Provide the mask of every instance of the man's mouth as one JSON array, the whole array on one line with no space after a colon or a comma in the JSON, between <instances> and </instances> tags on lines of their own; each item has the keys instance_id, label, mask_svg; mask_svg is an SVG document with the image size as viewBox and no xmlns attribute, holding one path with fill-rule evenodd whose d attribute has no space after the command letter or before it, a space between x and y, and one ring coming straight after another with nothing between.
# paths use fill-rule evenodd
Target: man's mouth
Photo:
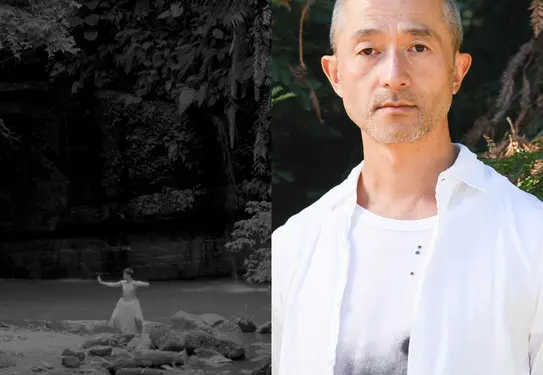
<instances>
[{"instance_id":1,"label":"man's mouth","mask_svg":"<svg viewBox=\"0 0 543 375\"><path fill-rule=\"evenodd\" d=\"M393 113L403 113L408 112L416 108L416 106L410 103L402 102L392 102L390 103L385 103L377 107L378 112L379 111L383 111Z\"/></svg>"}]
</instances>

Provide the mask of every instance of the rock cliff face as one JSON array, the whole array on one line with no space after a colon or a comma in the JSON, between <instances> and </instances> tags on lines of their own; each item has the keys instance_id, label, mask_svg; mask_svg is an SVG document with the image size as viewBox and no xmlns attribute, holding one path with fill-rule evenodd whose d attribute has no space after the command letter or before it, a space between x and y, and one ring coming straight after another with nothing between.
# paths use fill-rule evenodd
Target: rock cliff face
<instances>
[{"instance_id":1,"label":"rock cliff face","mask_svg":"<svg viewBox=\"0 0 543 375\"><path fill-rule=\"evenodd\" d=\"M0 248L0 276L7 278L95 278L98 271L113 276L120 275L124 267L133 267L139 280L173 280L192 279L200 277L215 277L230 276L232 267L232 260L223 249L225 240L220 238L192 238L177 236L151 235L127 236L131 245L125 249L109 247L103 239L84 239L39 240L4 243ZM241 270L241 260L237 263Z\"/></svg>"}]
</instances>

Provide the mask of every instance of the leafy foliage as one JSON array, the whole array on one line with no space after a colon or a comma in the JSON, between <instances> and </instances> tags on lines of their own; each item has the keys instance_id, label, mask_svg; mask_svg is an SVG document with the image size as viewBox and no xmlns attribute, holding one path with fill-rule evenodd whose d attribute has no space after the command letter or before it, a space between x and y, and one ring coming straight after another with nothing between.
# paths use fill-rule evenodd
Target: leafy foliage
<instances>
[{"instance_id":1,"label":"leafy foliage","mask_svg":"<svg viewBox=\"0 0 543 375\"><path fill-rule=\"evenodd\" d=\"M254 153L255 171L264 176L267 167L269 116L270 99L268 93L269 85L271 7L266 2L255 0L248 1L232 0L222 2L192 1L140 0L134 1L92 0L84 3L75 16L70 18L71 32L88 45L86 49L69 61L58 61L53 65L52 76L58 79L78 78L72 82L72 92L78 93L85 89L111 89L127 91L133 93L127 104L139 102L143 99L174 101L181 115L193 108L208 110L210 115L220 116L227 115L225 120L214 121L225 131L218 129L218 136L227 155L234 144L237 132L237 117L239 112L244 111L249 96L257 103L254 119Z\"/></svg>"},{"instance_id":2,"label":"leafy foliage","mask_svg":"<svg viewBox=\"0 0 543 375\"><path fill-rule=\"evenodd\" d=\"M501 80L502 86L493 109L488 115L481 117L468 135L468 139L474 140L482 135L487 142L488 150L482 157L484 161L506 176L520 188L534 195L543 200L543 141L543 122L541 118L543 114L543 93L540 86L543 81L543 35L540 31L543 27L543 3L539 0L533 0L530 6L531 16L531 24L534 35L530 40L522 45L517 53L510 60ZM501 133L504 117L510 127L498 144L493 140ZM521 82L520 90L515 89L517 80ZM516 115L515 122L507 114Z\"/></svg>"},{"instance_id":3,"label":"leafy foliage","mask_svg":"<svg viewBox=\"0 0 543 375\"><path fill-rule=\"evenodd\" d=\"M206 0L80 0L73 4L67 0L11 0L9 5L0 5L0 26L10 30L1 36L0 61L26 79L22 65L40 70L37 80L69 102L70 112L51 116L49 132L21 126L16 130L23 135L19 154L10 151L2 161L7 166L28 148L37 151L29 156L32 172L15 162L20 185L26 186L37 170L43 171L42 157L55 166L62 178L58 185L71 187L64 193L68 201L53 214L62 221L74 211L100 211L100 206L111 206L121 213L132 213L148 223L154 222L152 216L182 212L169 218L184 220L189 216L183 214L193 207L214 207L219 222L226 226L213 231L227 231L243 212L245 201L270 199L269 138L271 97L270 86L271 5L263 0L229 0L218 2ZM4 123L10 127L26 114L17 113ZM0 120L0 131L4 139L12 134ZM37 49L29 60L23 52L33 47ZM89 170L79 172L81 162L89 166ZM15 58L18 53L23 54L23 65ZM29 123L39 123L43 118L36 116ZM116 215L107 213L94 221ZM12 200L15 187L6 194ZM44 180L53 177L44 171ZM59 200L58 196L51 193L51 200ZM48 45L50 54L42 53Z\"/></svg>"},{"instance_id":4,"label":"leafy foliage","mask_svg":"<svg viewBox=\"0 0 543 375\"><path fill-rule=\"evenodd\" d=\"M247 203L246 208L246 212L250 218L236 222L232 236L232 241L228 242L225 246L227 250L233 253L248 253L245 262L247 269L245 276L248 282L263 283L267 283L271 281L271 202L262 201L260 202L252 201Z\"/></svg>"},{"instance_id":5,"label":"leafy foliage","mask_svg":"<svg viewBox=\"0 0 543 375\"><path fill-rule=\"evenodd\" d=\"M0 1L0 50L6 50L17 58L25 51L44 46L50 57L58 52L67 53L76 53L75 40L69 34L69 27L66 21L66 16L79 6L74 0L13 0L11 1Z\"/></svg>"},{"instance_id":6,"label":"leafy foliage","mask_svg":"<svg viewBox=\"0 0 543 375\"><path fill-rule=\"evenodd\" d=\"M522 137L517 136L512 131L500 144L496 144L488 138L489 150L481 155L481 160L495 169L500 173L507 177L510 181L523 190L534 195L543 201L543 159L543 136L530 141Z\"/></svg>"},{"instance_id":7,"label":"leafy foliage","mask_svg":"<svg viewBox=\"0 0 543 375\"><path fill-rule=\"evenodd\" d=\"M179 190L164 188L162 193L156 193L139 196L131 201L129 205L131 209L141 216L148 216L160 214L170 214L168 213L185 211L193 205L196 193L191 189L183 190Z\"/></svg>"}]
</instances>

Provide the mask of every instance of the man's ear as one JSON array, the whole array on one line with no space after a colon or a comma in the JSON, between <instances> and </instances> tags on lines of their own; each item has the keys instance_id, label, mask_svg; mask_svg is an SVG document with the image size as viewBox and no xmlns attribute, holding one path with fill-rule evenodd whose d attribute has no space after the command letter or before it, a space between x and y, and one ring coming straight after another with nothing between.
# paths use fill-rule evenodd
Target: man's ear
<instances>
[{"instance_id":1,"label":"man's ear","mask_svg":"<svg viewBox=\"0 0 543 375\"><path fill-rule=\"evenodd\" d=\"M322 57L321 62L322 68L337 95L342 97L343 91L341 81L341 75L338 66L337 59L335 55L327 55Z\"/></svg>"},{"instance_id":2,"label":"man's ear","mask_svg":"<svg viewBox=\"0 0 543 375\"><path fill-rule=\"evenodd\" d=\"M454 64L453 89L453 95L457 93L460 88L464 78L466 75L470 67L472 62L472 58L470 54L466 53L461 53L457 52L456 55Z\"/></svg>"}]
</instances>

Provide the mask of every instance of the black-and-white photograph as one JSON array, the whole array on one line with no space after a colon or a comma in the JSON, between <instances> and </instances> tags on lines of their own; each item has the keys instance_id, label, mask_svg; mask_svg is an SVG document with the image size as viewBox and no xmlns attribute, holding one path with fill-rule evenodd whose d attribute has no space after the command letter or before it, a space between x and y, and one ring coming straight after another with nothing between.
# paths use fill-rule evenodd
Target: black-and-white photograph
<instances>
[{"instance_id":1,"label":"black-and-white photograph","mask_svg":"<svg viewBox=\"0 0 543 375\"><path fill-rule=\"evenodd\" d=\"M0 375L137 374L267 375L271 373L271 164L270 160L271 58L271 3L266 0L0 0Z\"/></svg>"}]
</instances>

